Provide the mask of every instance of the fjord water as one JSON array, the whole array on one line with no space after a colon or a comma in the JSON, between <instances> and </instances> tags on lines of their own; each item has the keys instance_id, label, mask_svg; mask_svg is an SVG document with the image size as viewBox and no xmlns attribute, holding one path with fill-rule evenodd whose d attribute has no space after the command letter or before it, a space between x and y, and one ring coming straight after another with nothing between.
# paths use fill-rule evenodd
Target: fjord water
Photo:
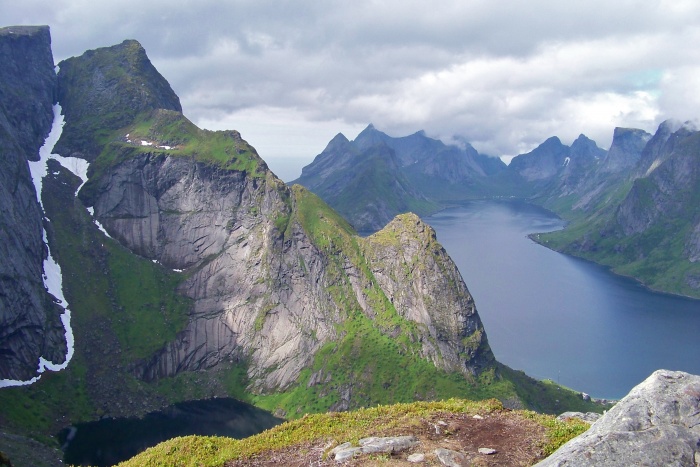
<instances>
[{"instance_id":1,"label":"fjord water","mask_svg":"<svg viewBox=\"0 0 700 467\"><path fill-rule=\"evenodd\" d=\"M521 201L471 201L424 219L436 230L438 239L456 263L474 299L494 354L499 361L539 379L549 379L600 398L621 398L656 369L662 368L700 374L700 301L652 292L630 279L618 276L595 264L552 251L530 240L528 234L562 229L565 223L548 211Z\"/></svg>"}]
</instances>

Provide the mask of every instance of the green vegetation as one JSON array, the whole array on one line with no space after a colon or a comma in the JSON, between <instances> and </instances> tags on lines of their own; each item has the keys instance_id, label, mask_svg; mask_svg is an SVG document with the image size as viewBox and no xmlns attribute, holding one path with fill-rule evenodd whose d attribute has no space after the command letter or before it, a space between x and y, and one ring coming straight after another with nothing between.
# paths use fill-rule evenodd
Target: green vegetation
<instances>
[{"instance_id":1,"label":"green vegetation","mask_svg":"<svg viewBox=\"0 0 700 467\"><path fill-rule=\"evenodd\" d=\"M409 430L437 417L443 417L449 414L461 414L487 416L491 414L504 413L508 416L531 420L545 428L545 434L542 444L543 451L548 454L573 437L585 431L589 425L578 421L563 422L551 417L527 411L504 412L502 404L495 400L478 402L456 399L438 402L419 402L367 408L349 412L310 415L298 420L285 423L252 437L240 440L218 437L202 437L192 436L172 439L149 449L128 461L118 464L122 467L168 465L197 466L220 466L229 460L248 459L267 451L301 445L326 445L328 450L341 440L356 443L361 438L371 436L384 436L397 430Z\"/></svg>"},{"instance_id":2,"label":"green vegetation","mask_svg":"<svg viewBox=\"0 0 700 467\"><path fill-rule=\"evenodd\" d=\"M255 151L236 131L212 131L199 129L179 112L158 109L138 116L133 124L112 133L99 156L90 167L90 179L82 191L87 192L80 195L89 198L96 182L113 167L123 161L146 154L152 157L189 157L222 169L245 172L255 178L266 178L268 169Z\"/></svg>"},{"instance_id":3,"label":"green vegetation","mask_svg":"<svg viewBox=\"0 0 700 467\"><path fill-rule=\"evenodd\" d=\"M111 318L115 330L125 354L126 361L133 361L148 358L167 343L174 340L177 333L185 327L189 310L192 306L191 301L174 292L183 279L183 275L168 270L157 264L132 254L115 242L107 241L108 263L111 274L118 310Z\"/></svg>"}]
</instances>

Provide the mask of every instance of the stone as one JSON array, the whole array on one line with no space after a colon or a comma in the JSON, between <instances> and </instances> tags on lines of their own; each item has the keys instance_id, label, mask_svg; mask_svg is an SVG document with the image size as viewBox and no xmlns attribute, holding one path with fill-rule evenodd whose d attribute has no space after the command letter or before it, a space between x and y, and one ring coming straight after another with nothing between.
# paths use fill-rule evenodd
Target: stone
<instances>
[{"instance_id":1,"label":"stone","mask_svg":"<svg viewBox=\"0 0 700 467\"><path fill-rule=\"evenodd\" d=\"M591 399L590 395L586 393L581 393L582 400L586 401L590 401Z\"/></svg>"},{"instance_id":2,"label":"stone","mask_svg":"<svg viewBox=\"0 0 700 467\"><path fill-rule=\"evenodd\" d=\"M329 454L335 456L334 458L337 462L341 462L351 458L356 455L378 453L387 453L400 452L410 448L418 444L418 439L414 436L398 436L396 437L372 437L364 438L359 440L359 447L355 447L349 442L344 443L331 450Z\"/></svg>"},{"instance_id":3,"label":"stone","mask_svg":"<svg viewBox=\"0 0 700 467\"><path fill-rule=\"evenodd\" d=\"M362 450L358 447L350 447L335 453L335 462L342 462L353 457L357 454L360 454Z\"/></svg>"},{"instance_id":4,"label":"stone","mask_svg":"<svg viewBox=\"0 0 700 467\"><path fill-rule=\"evenodd\" d=\"M436 448L434 453L441 464L448 467L462 467L467 465L467 457L463 454L459 452L443 448Z\"/></svg>"},{"instance_id":5,"label":"stone","mask_svg":"<svg viewBox=\"0 0 700 467\"><path fill-rule=\"evenodd\" d=\"M590 412L585 413L579 412L565 412L561 414L556 418L563 421L572 418L577 418L581 420L585 421L589 423L593 423L598 420L601 416L601 414Z\"/></svg>"},{"instance_id":6,"label":"stone","mask_svg":"<svg viewBox=\"0 0 700 467\"><path fill-rule=\"evenodd\" d=\"M696 466L698 442L700 438L700 377L682 372L658 370L637 386L588 429L588 431L569 441L548 458L536 465L541 467L558 466L628 466L632 465L667 466Z\"/></svg>"},{"instance_id":7,"label":"stone","mask_svg":"<svg viewBox=\"0 0 700 467\"><path fill-rule=\"evenodd\" d=\"M425 460L425 454L421 453L416 453L412 454L407 457L407 461L411 463L417 463L424 462Z\"/></svg>"},{"instance_id":8,"label":"stone","mask_svg":"<svg viewBox=\"0 0 700 467\"><path fill-rule=\"evenodd\" d=\"M497 453L497 450L492 448L485 448L483 447L478 449L479 454L488 455L493 455Z\"/></svg>"},{"instance_id":9,"label":"stone","mask_svg":"<svg viewBox=\"0 0 700 467\"><path fill-rule=\"evenodd\" d=\"M380 452L386 453L403 451L418 444L418 439L414 436L400 436L396 437L371 437L358 440L364 454Z\"/></svg>"}]
</instances>

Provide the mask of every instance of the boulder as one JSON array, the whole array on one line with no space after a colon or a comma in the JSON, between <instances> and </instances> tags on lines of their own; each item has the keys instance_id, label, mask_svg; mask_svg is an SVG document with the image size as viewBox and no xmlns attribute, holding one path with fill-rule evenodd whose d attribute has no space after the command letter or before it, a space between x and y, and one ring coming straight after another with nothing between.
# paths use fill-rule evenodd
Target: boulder
<instances>
[{"instance_id":1,"label":"boulder","mask_svg":"<svg viewBox=\"0 0 700 467\"><path fill-rule=\"evenodd\" d=\"M636 387L616 405L604 415L586 432L567 443L537 466L637 466L696 466L700 451L700 377L682 372L658 370Z\"/></svg>"}]
</instances>

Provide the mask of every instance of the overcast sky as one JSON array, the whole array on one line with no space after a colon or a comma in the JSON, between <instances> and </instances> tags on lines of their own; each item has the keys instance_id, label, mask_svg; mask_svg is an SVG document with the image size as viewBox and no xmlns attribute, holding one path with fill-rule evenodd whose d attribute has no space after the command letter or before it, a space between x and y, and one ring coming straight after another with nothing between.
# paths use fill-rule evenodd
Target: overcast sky
<instances>
[{"instance_id":1,"label":"overcast sky","mask_svg":"<svg viewBox=\"0 0 700 467\"><path fill-rule=\"evenodd\" d=\"M615 126L640 128L653 133L660 122L668 118L696 119L700 114L700 4L697 0L648 1L624 0L551 1L533 0L377 1L145 0L0 0L0 15L5 25L50 24L55 61L81 54L86 50L116 44L127 38L140 41L152 61L180 97L185 115L202 128L239 130L282 179L290 180L340 131L352 140L368 123L393 136L404 136L420 130L447 142L459 135L483 153L507 157L528 151L553 134L569 145L582 132L607 150Z\"/></svg>"}]
</instances>

